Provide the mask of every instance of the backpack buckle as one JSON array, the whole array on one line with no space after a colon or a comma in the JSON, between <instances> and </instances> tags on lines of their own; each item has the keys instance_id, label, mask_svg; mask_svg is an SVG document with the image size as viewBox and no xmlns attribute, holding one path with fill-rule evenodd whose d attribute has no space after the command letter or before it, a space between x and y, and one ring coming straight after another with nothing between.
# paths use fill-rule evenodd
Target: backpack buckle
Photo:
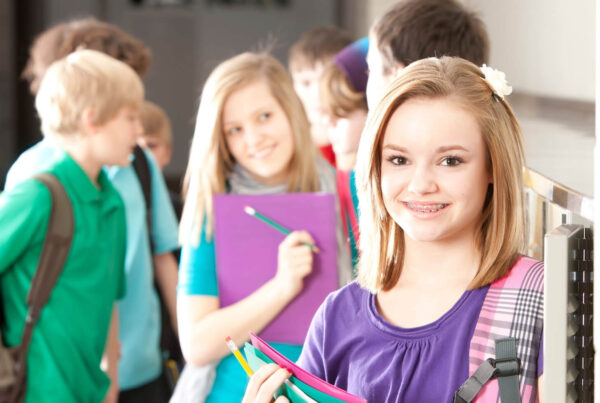
<instances>
[{"instance_id":1,"label":"backpack buckle","mask_svg":"<svg viewBox=\"0 0 600 403\"><path fill-rule=\"evenodd\" d=\"M521 359L517 357L513 358L495 359L489 358L488 360L491 364L496 370L494 374L494 378L505 377L510 376L519 375L521 371Z\"/></svg>"}]
</instances>

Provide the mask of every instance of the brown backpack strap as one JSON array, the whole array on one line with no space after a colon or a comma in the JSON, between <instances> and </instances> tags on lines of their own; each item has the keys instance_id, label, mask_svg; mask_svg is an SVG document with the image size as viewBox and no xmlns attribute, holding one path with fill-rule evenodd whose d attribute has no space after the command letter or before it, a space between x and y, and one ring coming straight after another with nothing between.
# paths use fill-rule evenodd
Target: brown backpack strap
<instances>
[{"instance_id":1,"label":"brown backpack strap","mask_svg":"<svg viewBox=\"0 0 600 403\"><path fill-rule=\"evenodd\" d=\"M41 173L34 176L34 178L46 185L51 194L52 204L46 235L36 270L31 283L27 298L28 311L19 349L16 365L17 377L24 379L26 358L33 330L42 309L46 304L67 259L71 246L74 230L74 220L71 202L64 188L60 182L54 175L47 173Z\"/></svg>"}]
</instances>

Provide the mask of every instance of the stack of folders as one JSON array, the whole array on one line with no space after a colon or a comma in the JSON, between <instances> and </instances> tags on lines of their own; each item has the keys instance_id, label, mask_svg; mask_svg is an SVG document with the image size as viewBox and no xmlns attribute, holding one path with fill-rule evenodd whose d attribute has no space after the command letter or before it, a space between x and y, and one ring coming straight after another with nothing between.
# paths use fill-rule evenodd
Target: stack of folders
<instances>
[{"instance_id":1,"label":"stack of folders","mask_svg":"<svg viewBox=\"0 0 600 403\"><path fill-rule=\"evenodd\" d=\"M254 334L250 333L252 344L246 343L244 348L244 352L251 368L256 371L263 365L269 363L274 363L292 370L292 375L289 379L290 382L283 385L278 394L286 396L292 403L310 403L314 402L327 403L366 403L366 400L353 395L337 387L326 382L302 369L286 358L274 349L263 340Z\"/></svg>"}]
</instances>

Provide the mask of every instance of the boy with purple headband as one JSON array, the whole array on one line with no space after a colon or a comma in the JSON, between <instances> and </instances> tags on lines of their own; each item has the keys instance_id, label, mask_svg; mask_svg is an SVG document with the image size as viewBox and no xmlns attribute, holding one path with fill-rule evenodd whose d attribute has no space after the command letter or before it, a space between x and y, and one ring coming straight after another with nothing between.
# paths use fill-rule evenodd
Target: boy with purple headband
<instances>
[{"instance_id":1,"label":"boy with purple headband","mask_svg":"<svg viewBox=\"0 0 600 403\"><path fill-rule=\"evenodd\" d=\"M345 233L354 263L358 261L358 237L357 200L353 168L356 162L356 156L361 135L367 116L366 88L368 76L368 67L366 61L366 57L369 47L369 38L362 38L347 46L334 57L332 63L326 68L320 81L320 96L327 133L335 154L337 167L336 177L342 217Z\"/></svg>"}]
</instances>

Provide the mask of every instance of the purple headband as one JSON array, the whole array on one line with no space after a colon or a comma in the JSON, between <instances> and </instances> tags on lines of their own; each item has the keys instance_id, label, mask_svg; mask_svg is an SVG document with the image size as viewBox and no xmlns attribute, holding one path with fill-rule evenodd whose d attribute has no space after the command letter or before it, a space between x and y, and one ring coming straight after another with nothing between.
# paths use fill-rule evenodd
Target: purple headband
<instances>
[{"instance_id":1,"label":"purple headband","mask_svg":"<svg viewBox=\"0 0 600 403\"><path fill-rule=\"evenodd\" d=\"M368 75L368 66L366 60L369 44L368 37L364 37L347 46L334 57L333 62L338 66L353 85L355 90L359 92L365 92Z\"/></svg>"}]
</instances>

